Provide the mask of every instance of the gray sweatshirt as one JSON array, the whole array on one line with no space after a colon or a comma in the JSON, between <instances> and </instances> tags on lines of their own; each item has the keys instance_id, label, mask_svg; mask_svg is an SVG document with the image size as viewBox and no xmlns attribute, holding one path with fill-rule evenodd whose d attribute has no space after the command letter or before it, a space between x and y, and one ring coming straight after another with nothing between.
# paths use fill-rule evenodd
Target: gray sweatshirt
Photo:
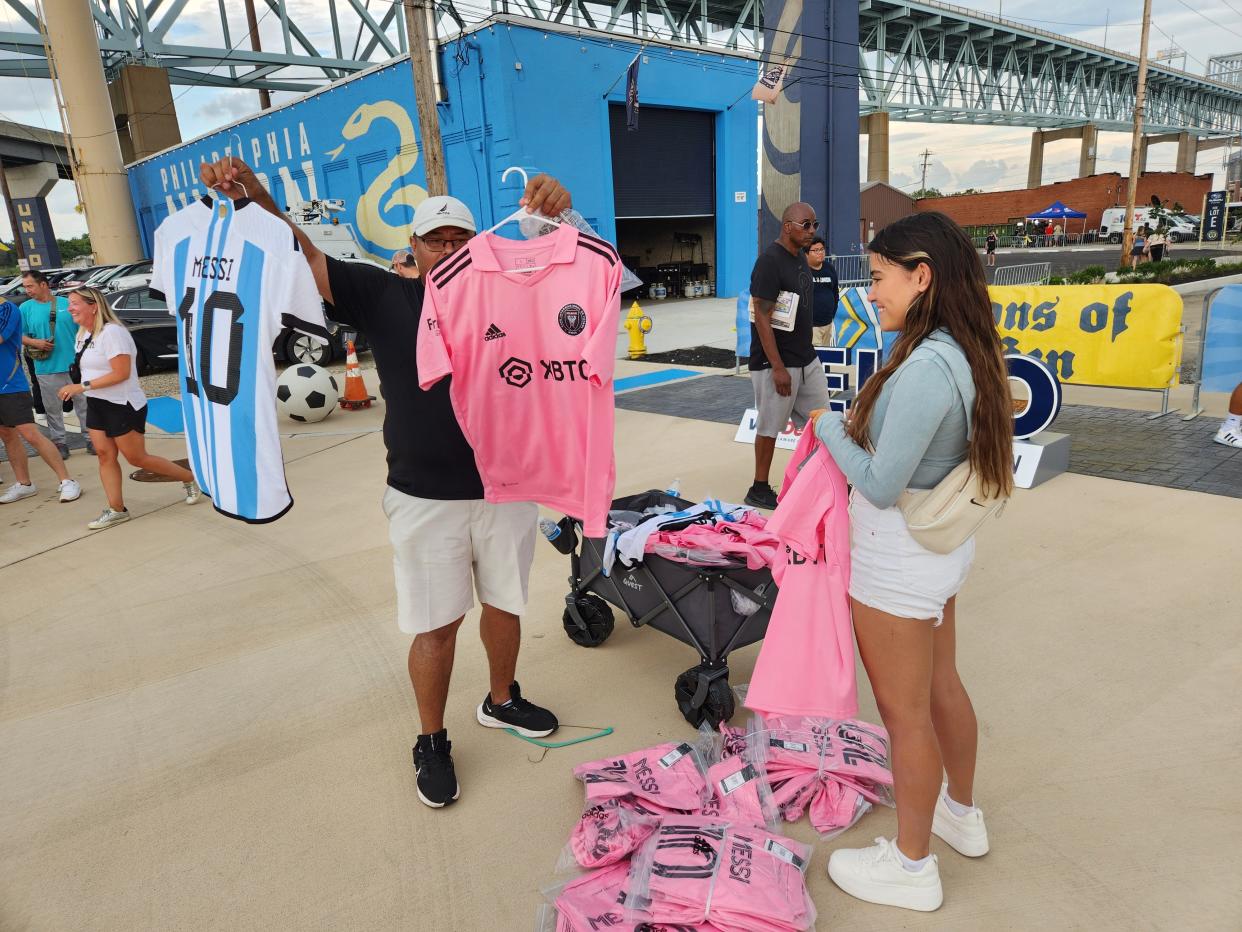
<instances>
[{"instance_id":1,"label":"gray sweatshirt","mask_svg":"<svg viewBox=\"0 0 1242 932\"><path fill-rule=\"evenodd\" d=\"M842 414L830 411L820 417L815 431L851 483L865 498L878 508L892 507L904 489L932 489L953 469L968 458L969 415L975 399L974 381L964 352L947 331L938 329L929 337L952 348L947 360L923 343L918 346L881 389L868 426L873 454L862 448L846 435Z\"/></svg>"}]
</instances>

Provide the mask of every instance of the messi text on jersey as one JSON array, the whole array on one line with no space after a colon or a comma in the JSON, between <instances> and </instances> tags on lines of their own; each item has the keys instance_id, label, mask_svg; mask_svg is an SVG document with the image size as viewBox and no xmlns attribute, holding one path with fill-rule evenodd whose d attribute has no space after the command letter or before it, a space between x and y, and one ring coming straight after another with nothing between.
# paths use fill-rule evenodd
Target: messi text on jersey
<instances>
[{"instance_id":1,"label":"messi text on jersey","mask_svg":"<svg viewBox=\"0 0 1242 932\"><path fill-rule=\"evenodd\" d=\"M232 281L232 273L236 258L228 258L205 256L193 258L192 271L192 277L204 280L211 280L228 282Z\"/></svg>"}]
</instances>

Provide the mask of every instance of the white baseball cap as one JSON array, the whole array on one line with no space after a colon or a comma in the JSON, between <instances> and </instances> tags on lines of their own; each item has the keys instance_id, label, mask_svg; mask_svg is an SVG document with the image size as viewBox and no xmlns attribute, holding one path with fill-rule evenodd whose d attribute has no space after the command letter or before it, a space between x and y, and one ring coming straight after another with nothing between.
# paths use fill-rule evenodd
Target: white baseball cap
<instances>
[{"instance_id":1,"label":"white baseball cap","mask_svg":"<svg viewBox=\"0 0 1242 932\"><path fill-rule=\"evenodd\" d=\"M431 196L422 201L416 209L413 220L412 231L415 235L421 237L441 227L458 227L474 233L477 229L473 216L469 208L461 200L448 196Z\"/></svg>"}]
</instances>

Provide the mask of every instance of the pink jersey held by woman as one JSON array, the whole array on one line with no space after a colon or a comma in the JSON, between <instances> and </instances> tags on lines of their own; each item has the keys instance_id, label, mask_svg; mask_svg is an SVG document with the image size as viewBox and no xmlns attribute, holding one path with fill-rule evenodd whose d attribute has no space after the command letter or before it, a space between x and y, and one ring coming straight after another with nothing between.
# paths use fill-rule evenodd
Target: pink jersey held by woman
<instances>
[{"instance_id":1,"label":"pink jersey held by woman","mask_svg":"<svg viewBox=\"0 0 1242 932\"><path fill-rule=\"evenodd\" d=\"M746 706L769 715L823 716L836 719L853 718L858 712L853 631L848 596L849 574L849 518L845 476L809 429L803 433L785 475L778 507L766 528L785 544L772 571L780 590L747 693Z\"/></svg>"}]
</instances>

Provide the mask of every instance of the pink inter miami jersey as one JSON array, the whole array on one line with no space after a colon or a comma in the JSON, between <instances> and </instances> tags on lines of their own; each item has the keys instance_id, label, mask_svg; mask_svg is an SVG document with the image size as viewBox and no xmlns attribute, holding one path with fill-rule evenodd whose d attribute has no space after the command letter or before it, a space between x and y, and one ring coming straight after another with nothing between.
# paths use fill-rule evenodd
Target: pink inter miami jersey
<instances>
[{"instance_id":1,"label":"pink inter miami jersey","mask_svg":"<svg viewBox=\"0 0 1242 932\"><path fill-rule=\"evenodd\" d=\"M615 481L613 377L622 266L612 245L564 225L545 237L519 242L484 232L433 269L427 279L417 357L420 386L424 389L452 374L450 396L464 434L473 449L488 502L534 501L582 520L586 536L603 537Z\"/></svg>"}]
</instances>

